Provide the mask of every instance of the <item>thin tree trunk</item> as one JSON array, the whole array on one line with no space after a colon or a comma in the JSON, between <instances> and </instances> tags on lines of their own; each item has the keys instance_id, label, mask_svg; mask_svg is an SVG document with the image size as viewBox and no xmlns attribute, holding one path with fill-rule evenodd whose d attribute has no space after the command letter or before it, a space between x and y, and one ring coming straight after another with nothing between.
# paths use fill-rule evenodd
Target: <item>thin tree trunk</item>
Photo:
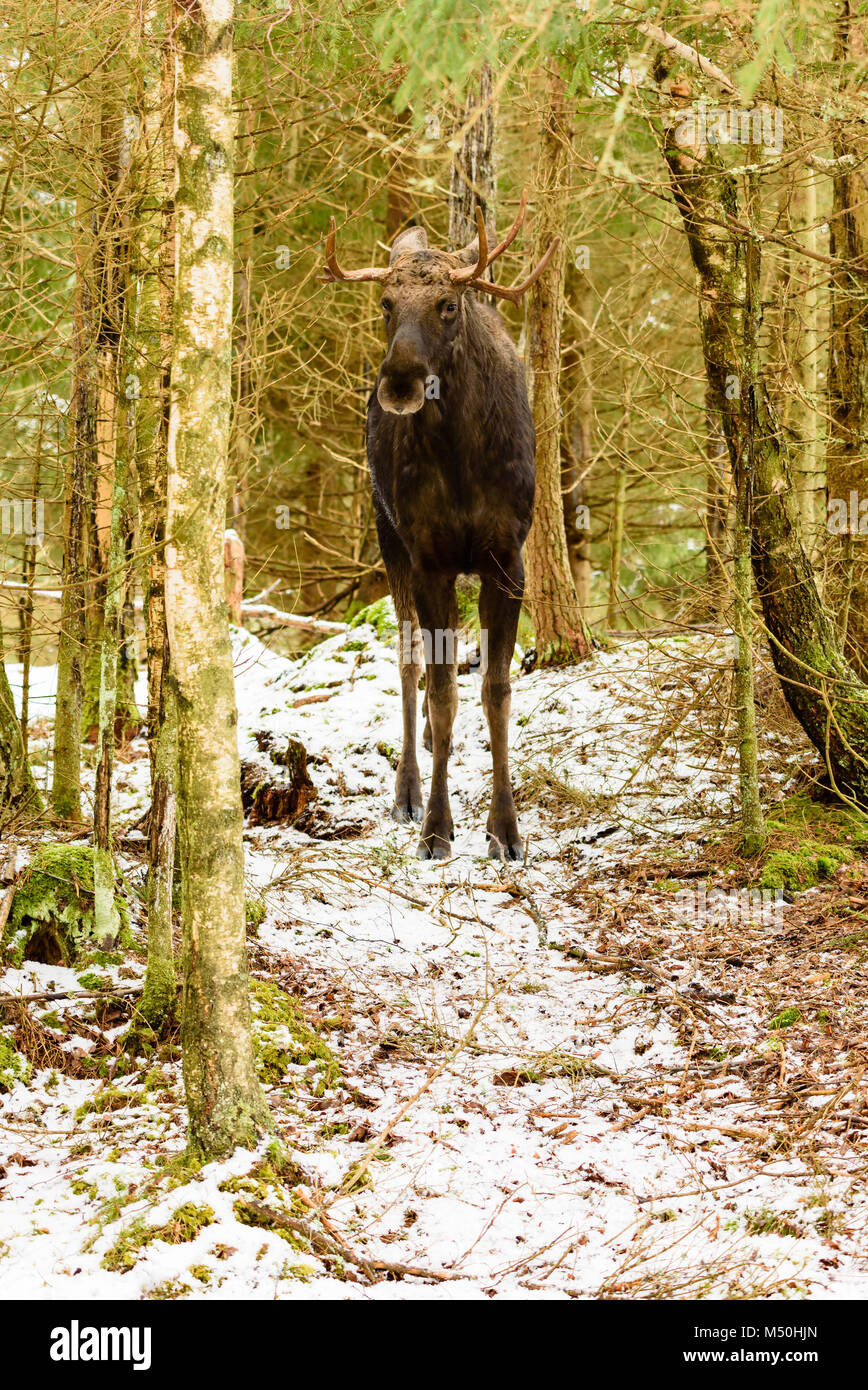
<instances>
[{"instance_id":1,"label":"thin tree trunk","mask_svg":"<svg viewBox=\"0 0 868 1390\"><path fill-rule=\"evenodd\" d=\"M816 561L824 528L824 466L820 438L821 418L817 410L820 333L819 315L818 268L815 261L801 257L794 251L784 250L782 258L785 281L781 297L784 317L782 336L785 360L791 387L784 397L782 420L794 457L794 481L804 521L805 540L810 558ZM788 217L790 234L810 252L818 253L816 174L808 167L797 166L789 197Z\"/></svg>"},{"instance_id":2,"label":"thin tree trunk","mask_svg":"<svg viewBox=\"0 0 868 1390\"><path fill-rule=\"evenodd\" d=\"M853 529L849 502L852 491L862 500L868 491L868 303L863 269L868 255L868 215L864 168L868 142L863 135L853 139L851 125L840 124L833 139L833 153L840 162L849 156L853 167L839 163L833 177L832 212L829 218L831 256L836 260L830 283L829 422L826 462L828 497L845 501L847 520L845 533L829 540L828 596L837 609L844 651L862 678L868 676L868 569L858 528ZM866 64L865 21L848 0L842 0L836 21L834 56L839 64Z\"/></svg>"},{"instance_id":3,"label":"thin tree trunk","mask_svg":"<svg viewBox=\"0 0 868 1390\"><path fill-rule=\"evenodd\" d=\"M726 442L718 413L714 405L710 386L706 384L705 400L706 446L706 533L705 562L706 584L710 609L714 613L726 590L726 575L725 562L728 545L728 525L729 471Z\"/></svg>"},{"instance_id":4,"label":"thin tree trunk","mask_svg":"<svg viewBox=\"0 0 868 1390\"><path fill-rule=\"evenodd\" d=\"M34 780L23 742L22 733L4 663L3 634L0 625L0 831L19 816L36 816L42 809L42 801Z\"/></svg>"},{"instance_id":5,"label":"thin tree trunk","mask_svg":"<svg viewBox=\"0 0 868 1390\"><path fill-rule=\"evenodd\" d=\"M822 604L802 538L801 520L784 442L762 378L758 373L752 396L754 455L754 497L751 545L753 567L774 660L788 704L825 761L834 787L868 805L868 691L844 659L832 624ZM697 278L700 327L708 380L723 426L732 467L738 467L743 435L741 384L751 376L745 369L743 316L746 290L742 246L724 223L728 215L738 219L736 185L715 146L677 144L673 128L667 130L664 148L676 204L682 217Z\"/></svg>"},{"instance_id":6,"label":"thin tree trunk","mask_svg":"<svg viewBox=\"0 0 868 1390\"><path fill-rule=\"evenodd\" d=\"M26 758L29 750L29 702L33 620L34 605L33 600L38 539L35 534L25 538L24 560L22 576L25 587L20 610L20 658L22 669L21 729L23 751ZM31 480L31 500L34 508L38 506L41 481L41 466L44 430L45 398L43 394L40 410L39 424Z\"/></svg>"},{"instance_id":7,"label":"thin tree trunk","mask_svg":"<svg viewBox=\"0 0 868 1390\"><path fill-rule=\"evenodd\" d=\"M734 573L734 629L736 640L734 683L739 749L739 778L743 852L749 855L759 854L766 837L759 792L757 732L754 689L751 542L753 519L757 433L756 405L759 371L759 333L761 317L759 242L752 239L746 246L744 260L745 295L742 393L742 430L736 468L736 507ZM759 204L756 174L750 174L748 204L753 225L759 222Z\"/></svg>"},{"instance_id":8,"label":"thin tree trunk","mask_svg":"<svg viewBox=\"0 0 868 1390\"><path fill-rule=\"evenodd\" d=\"M586 501L586 483L592 467L593 451L594 403L589 363L592 305L591 282L584 270L575 277L575 302L580 324L579 334L572 355L575 366L575 403L569 418L564 424L562 479L566 536L570 567L578 601L584 620L588 621L590 606L591 556L590 512Z\"/></svg>"},{"instance_id":9,"label":"thin tree trunk","mask_svg":"<svg viewBox=\"0 0 868 1390\"><path fill-rule=\"evenodd\" d=\"M546 73L546 95L537 166L537 210L534 221L532 264L539 260L555 236L561 240L544 276L531 289L528 307L528 352L534 423L536 431L536 495L532 527L526 544L527 602L534 623L538 664L562 664L585 659L592 650L572 579L565 531L560 458L560 378L561 332L564 309L565 244L568 203L569 156L572 140L564 83L553 66Z\"/></svg>"},{"instance_id":10,"label":"thin tree trunk","mask_svg":"<svg viewBox=\"0 0 868 1390\"><path fill-rule=\"evenodd\" d=\"M167 451L170 391L172 290L174 275L174 224L170 193L173 161L172 116L174 105L174 63L168 36L163 34L159 58L155 51L160 39L155 5L146 10L141 37L142 85L138 100L142 132L139 162L133 166L136 229L132 270L138 285L137 372L141 388L136 410L136 461L139 484L142 539L148 558L144 581L148 675L148 741L151 764L151 803L149 819L149 861L145 894L148 920L147 965L139 1016L155 1032L162 1035L174 1024L177 1014L177 984L173 948L173 896L176 839L177 727L175 698L169 674L170 658L165 615L165 531L167 496Z\"/></svg>"},{"instance_id":11,"label":"thin tree trunk","mask_svg":"<svg viewBox=\"0 0 868 1390\"><path fill-rule=\"evenodd\" d=\"M246 951L241 803L236 710L223 575L223 536L230 483L229 462L233 256L232 0L200 0L181 11L174 32L178 75L175 119L177 248L168 479L168 542L166 552L166 613L178 712L180 844L183 868L184 970L182 1049L191 1150L210 1158L254 1144L269 1124L268 1108L254 1071Z\"/></svg>"},{"instance_id":12,"label":"thin tree trunk","mask_svg":"<svg viewBox=\"0 0 868 1390\"><path fill-rule=\"evenodd\" d=\"M622 415L619 433L621 444L615 478L610 546L607 616L608 628L614 629L621 610L620 599L620 575L623 557L629 452L628 438L632 401L631 396L630 365L625 368L622 396Z\"/></svg>"},{"instance_id":13,"label":"thin tree trunk","mask_svg":"<svg viewBox=\"0 0 868 1390\"><path fill-rule=\"evenodd\" d=\"M77 821L81 819L81 737L86 629L86 531L87 485L96 468L97 400L95 256L95 211L93 193L88 181L93 144L93 104L87 89L81 93L80 145L74 245L76 288L73 325L70 406L70 461L66 471L61 623L58 650L58 671L53 756L52 811L59 820Z\"/></svg>"}]
</instances>

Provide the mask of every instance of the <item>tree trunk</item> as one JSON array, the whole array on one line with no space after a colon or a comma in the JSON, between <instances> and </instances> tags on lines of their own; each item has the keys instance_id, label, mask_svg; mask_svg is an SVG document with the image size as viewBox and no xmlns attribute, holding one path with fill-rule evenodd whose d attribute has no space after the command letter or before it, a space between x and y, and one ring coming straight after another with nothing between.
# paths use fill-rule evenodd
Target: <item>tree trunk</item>
<instances>
[{"instance_id":1,"label":"tree trunk","mask_svg":"<svg viewBox=\"0 0 868 1390\"><path fill-rule=\"evenodd\" d=\"M14 700L5 669L2 627L0 627L0 831L20 816L36 816L42 809L42 802L34 780L22 739L21 726L15 710Z\"/></svg>"},{"instance_id":2,"label":"tree trunk","mask_svg":"<svg viewBox=\"0 0 868 1390\"><path fill-rule=\"evenodd\" d=\"M607 615L607 624L610 629L615 629L620 610L620 577L623 555L629 451L628 438L632 402L631 397L630 364L625 367L622 395L622 413L619 433L621 442L615 479L610 545Z\"/></svg>"},{"instance_id":3,"label":"tree trunk","mask_svg":"<svg viewBox=\"0 0 868 1390\"><path fill-rule=\"evenodd\" d=\"M496 244L495 223L495 197L496 191L495 146L496 117L492 69L488 63L482 63L478 84L472 84L467 98L462 125L463 133L460 148L453 156L450 179L449 222L449 247L456 248L469 244L476 236L476 206L482 209L491 248Z\"/></svg>"},{"instance_id":4,"label":"tree trunk","mask_svg":"<svg viewBox=\"0 0 868 1390\"><path fill-rule=\"evenodd\" d=\"M21 729L23 753L27 758L29 747L29 703L34 603L33 596L35 581L37 541L35 536L25 537L22 577L25 588L20 607L20 660L22 668ZM40 410L37 440L31 478L31 493L32 505L36 507L39 499L45 414L45 396L43 395Z\"/></svg>"},{"instance_id":5,"label":"tree trunk","mask_svg":"<svg viewBox=\"0 0 868 1390\"><path fill-rule=\"evenodd\" d=\"M135 420L136 454L143 545L148 558L144 584L148 677L147 731L151 765L151 803L149 819L149 861L145 893L148 922L147 965L139 1016L155 1032L162 1035L174 1024L177 1014L177 983L173 951L173 894L176 844L177 728L175 700L169 676L170 656L165 616L165 529L167 498L167 454L171 353L171 317L174 270L174 225L170 194L173 162L171 115L174 107L173 57L166 34L158 57L159 29L153 5L145 12L142 36L142 84L138 99L142 136L139 161L133 165L136 233L131 271L138 285L137 360L135 370L139 388Z\"/></svg>"},{"instance_id":6,"label":"tree trunk","mask_svg":"<svg viewBox=\"0 0 868 1390\"><path fill-rule=\"evenodd\" d=\"M844 652L862 678L868 677L868 559L858 523L858 507L850 509L850 494L854 491L861 502L868 492L868 302L864 269L868 255L868 225L864 165L868 144L864 136L852 137L852 125L841 122L833 139L833 155L838 159L850 158L851 166L838 167L833 177L833 207L829 220L831 256L837 260L830 281L831 314L829 356L829 431L826 460L828 498L846 503L846 531L829 539L828 594L839 614ZM849 0L842 0L837 18L834 54L837 64L866 64L865 20L856 18Z\"/></svg>"},{"instance_id":7,"label":"tree trunk","mask_svg":"<svg viewBox=\"0 0 868 1390\"><path fill-rule=\"evenodd\" d=\"M97 177L98 189L93 215L95 227L94 251L95 283L94 318L96 369L96 451L88 482L88 544L89 600L87 607L82 728L85 741L106 744L101 735L104 675L110 680L113 729L122 740L137 732L141 722L135 704L133 688L136 669L118 649L123 605L123 513L115 515L115 475L125 423L125 404L130 401L130 387L120 363L126 311L128 240L129 160L126 95L120 85L121 65L110 60L102 70L98 151L91 176ZM115 674L102 667L105 650ZM113 569L114 546L120 567ZM107 612L110 629L105 630Z\"/></svg>"},{"instance_id":8,"label":"tree trunk","mask_svg":"<svg viewBox=\"0 0 868 1390\"><path fill-rule=\"evenodd\" d=\"M569 562L578 601L584 620L588 620L590 607L591 551L590 513L586 500L586 483L592 467L594 411L593 392L588 361L590 345L592 310L591 282L583 269L575 278L575 302L580 323L577 340L570 355L575 369L575 403L564 426L562 473L565 525Z\"/></svg>"},{"instance_id":9,"label":"tree trunk","mask_svg":"<svg viewBox=\"0 0 868 1390\"><path fill-rule=\"evenodd\" d=\"M751 547L755 478L755 459L757 438L756 403L759 375L759 332L762 312L760 298L760 254L758 241L753 240L745 246L745 276L743 365L743 426L735 471L736 497L734 572L734 629L736 644L734 686L739 747L739 779L743 853L757 855L764 845L766 835L760 800L753 663L753 633ZM759 223L757 176L749 174L749 208L753 226Z\"/></svg>"},{"instance_id":10,"label":"tree trunk","mask_svg":"<svg viewBox=\"0 0 868 1390\"><path fill-rule=\"evenodd\" d=\"M100 403L104 433L97 487L108 492L109 508L107 535L98 539L99 558L104 567L98 645L99 678L97 712L96 769L94 800L94 917L98 940L116 940L120 925L115 902L115 871L111 833L112 792L119 669L118 650L121 638L127 555L125 528L130 448L130 414L136 407L129 349L135 330L128 270L130 232L127 209L130 151L125 132L127 124L125 106L112 94L104 100L103 135L104 199L110 210L106 214L108 229L102 241L103 290L101 300ZM104 82L114 79L110 66L104 74Z\"/></svg>"},{"instance_id":11,"label":"tree trunk","mask_svg":"<svg viewBox=\"0 0 868 1390\"><path fill-rule=\"evenodd\" d=\"M761 375L753 382L744 360L744 308L746 292L743 247L724 223L727 216L738 217L735 176L724 168L719 149L713 146L677 144L673 128L667 129L664 150L676 203L682 217L697 278L700 326L707 376L723 426L732 468L738 467L745 425L742 398L749 393L754 446L754 488L752 562L775 665L790 707L826 763L834 787L868 805L868 688L861 684L841 652L832 624L822 605L802 539L801 522L785 445Z\"/></svg>"},{"instance_id":12,"label":"tree trunk","mask_svg":"<svg viewBox=\"0 0 868 1390\"><path fill-rule=\"evenodd\" d=\"M705 395L705 419L707 435L706 502L706 535L705 558L706 584L709 610L716 615L726 590L726 560L728 544L728 519L729 471L726 442L718 413L714 405L711 389L707 383Z\"/></svg>"},{"instance_id":13,"label":"tree trunk","mask_svg":"<svg viewBox=\"0 0 868 1390\"><path fill-rule=\"evenodd\" d=\"M821 417L817 410L820 337L818 280L820 272L816 261L799 256L796 251L784 250L782 254L782 340L785 369L791 386L784 397L782 420L794 461L794 481L804 522L805 544L813 563L819 555L821 538L825 529L824 472L820 435ZM788 230L808 251L818 253L816 175L811 168L797 165L793 185L789 191Z\"/></svg>"},{"instance_id":14,"label":"tree trunk","mask_svg":"<svg viewBox=\"0 0 868 1390\"><path fill-rule=\"evenodd\" d=\"M542 665L562 664L585 659L591 652L590 642L573 582L567 547L561 479L560 444L561 425L560 388L561 329L564 310L565 241L568 206L569 153L573 142L563 81L553 67L546 73L546 98L537 165L536 210L530 263L537 263L555 236L561 241L545 273L531 289L528 307L528 352L534 423L536 431L536 494L533 523L524 551L527 573L527 601L534 625L538 663Z\"/></svg>"},{"instance_id":15,"label":"tree trunk","mask_svg":"<svg viewBox=\"0 0 868 1390\"><path fill-rule=\"evenodd\" d=\"M180 11L174 33L177 60L175 143L177 170L175 209L177 237L172 393L168 449L168 536L166 551L166 613L178 715L178 802L183 873L184 971L182 1046L191 1150L211 1159L255 1143L269 1124L268 1109L254 1071L246 950L241 797L235 698L223 574L223 536L230 483L229 444L232 375L233 217L232 0L200 0Z\"/></svg>"},{"instance_id":16,"label":"tree trunk","mask_svg":"<svg viewBox=\"0 0 868 1390\"><path fill-rule=\"evenodd\" d=\"M76 193L76 221L73 250L76 281L72 342L70 409L70 461L66 472L61 621L58 650L58 671L53 754L52 812L59 820L81 820L81 721L83 700L86 611L86 533L87 481L96 469L96 421L97 413L95 295L94 276L95 244L93 193L88 181L89 168L85 152L92 148L93 109L87 91L81 93L79 182Z\"/></svg>"}]
</instances>

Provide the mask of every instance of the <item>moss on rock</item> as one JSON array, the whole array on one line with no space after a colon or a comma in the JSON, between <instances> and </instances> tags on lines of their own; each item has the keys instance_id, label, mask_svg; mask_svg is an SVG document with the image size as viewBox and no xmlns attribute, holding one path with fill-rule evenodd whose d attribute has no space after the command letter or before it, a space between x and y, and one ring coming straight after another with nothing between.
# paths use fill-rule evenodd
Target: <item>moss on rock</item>
<instances>
[{"instance_id":1,"label":"moss on rock","mask_svg":"<svg viewBox=\"0 0 868 1390\"><path fill-rule=\"evenodd\" d=\"M19 879L3 939L6 964L20 965L25 958L72 967L83 951L111 951L118 943L129 944L129 913L125 902L119 894L114 898L121 926L119 939L97 939L94 916L94 873L92 848L65 844L44 844Z\"/></svg>"}]
</instances>

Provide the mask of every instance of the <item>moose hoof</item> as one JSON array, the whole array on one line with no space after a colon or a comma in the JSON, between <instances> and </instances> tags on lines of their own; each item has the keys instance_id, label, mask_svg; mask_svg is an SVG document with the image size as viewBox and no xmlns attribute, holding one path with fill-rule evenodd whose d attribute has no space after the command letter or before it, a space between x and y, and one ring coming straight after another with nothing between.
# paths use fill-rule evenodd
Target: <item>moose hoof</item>
<instances>
[{"instance_id":1,"label":"moose hoof","mask_svg":"<svg viewBox=\"0 0 868 1390\"><path fill-rule=\"evenodd\" d=\"M417 823L421 823L423 816L423 807L421 802L418 803L394 804L391 810L391 818L397 822L405 824L413 822Z\"/></svg>"},{"instance_id":2,"label":"moose hoof","mask_svg":"<svg viewBox=\"0 0 868 1390\"><path fill-rule=\"evenodd\" d=\"M449 844L438 839L432 843L421 839L415 856L420 860L445 860L451 857L451 849Z\"/></svg>"},{"instance_id":3,"label":"moose hoof","mask_svg":"<svg viewBox=\"0 0 868 1390\"><path fill-rule=\"evenodd\" d=\"M514 862L521 861L523 857L523 847L521 839L517 834L503 841L491 832L487 832L488 844L488 858L503 862Z\"/></svg>"}]
</instances>

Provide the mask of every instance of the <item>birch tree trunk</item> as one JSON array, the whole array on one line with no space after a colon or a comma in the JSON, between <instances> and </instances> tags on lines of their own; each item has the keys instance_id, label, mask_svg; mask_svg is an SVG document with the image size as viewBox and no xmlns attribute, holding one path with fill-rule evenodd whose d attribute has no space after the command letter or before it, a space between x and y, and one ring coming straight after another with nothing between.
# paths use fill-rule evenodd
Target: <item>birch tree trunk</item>
<instances>
[{"instance_id":1,"label":"birch tree trunk","mask_svg":"<svg viewBox=\"0 0 868 1390\"><path fill-rule=\"evenodd\" d=\"M588 658L591 647L574 586L567 547L561 479L560 445L561 427L560 380L561 330L564 311L564 280L569 161L572 136L568 119L568 108L563 81L553 67L546 73L546 98L538 158L535 214L530 263L539 261L555 236L561 241L545 273L531 289L528 307L528 350L534 424L536 431L536 492L533 523L525 548L527 602L534 626L539 665L563 664Z\"/></svg>"},{"instance_id":2,"label":"birch tree trunk","mask_svg":"<svg viewBox=\"0 0 868 1390\"><path fill-rule=\"evenodd\" d=\"M148 558L144 582L148 677L147 733L151 763L151 803L149 821L149 861L145 894L148 920L147 961L144 989L138 1013L149 1028L161 1035L176 1021L177 983L173 950L173 895L176 839L177 731L175 697L169 677L170 659L165 616L165 556L167 489L167 455L171 353L171 314L174 271L174 223L171 205L172 115L174 108L174 67L167 33L160 34L160 7L152 3L144 13L141 37L141 84L137 99L142 133L140 156L133 168L134 219L137 228L131 270L137 286L137 319L135 373L139 387L135 421L135 452L140 502L142 539Z\"/></svg>"},{"instance_id":3,"label":"birch tree trunk","mask_svg":"<svg viewBox=\"0 0 868 1390\"><path fill-rule=\"evenodd\" d=\"M179 815L183 875L184 969L182 1048L191 1150L207 1157L225 1155L239 1145L251 1146L269 1125L268 1109L254 1071L246 951L241 800L236 711L223 574L223 535L230 484L229 461L233 271L233 221L232 0L193 0L179 13L174 35L176 54L176 269L172 392L168 447L168 541L166 549L166 617L178 711Z\"/></svg>"},{"instance_id":4,"label":"birch tree trunk","mask_svg":"<svg viewBox=\"0 0 868 1390\"><path fill-rule=\"evenodd\" d=\"M133 374L129 372L129 339L133 332L128 267L130 233L127 202L130 159L125 106L113 95L103 103L103 160L107 173L105 195L111 206L106 218L110 231L102 239L103 288L101 297L100 416L103 432L96 487L107 495L108 507L108 534L96 542L104 562L103 595L94 664L98 671L96 766L94 798L94 915L97 938L105 942L116 940L120 926L115 900L115 871L111 833L111 819L119 663L118 658L126 578L126 523L131 414L135 409L136 390L132 389ZM102 76L105 83L117 77L109 68Z\"/></svg>"}]
</instances>

